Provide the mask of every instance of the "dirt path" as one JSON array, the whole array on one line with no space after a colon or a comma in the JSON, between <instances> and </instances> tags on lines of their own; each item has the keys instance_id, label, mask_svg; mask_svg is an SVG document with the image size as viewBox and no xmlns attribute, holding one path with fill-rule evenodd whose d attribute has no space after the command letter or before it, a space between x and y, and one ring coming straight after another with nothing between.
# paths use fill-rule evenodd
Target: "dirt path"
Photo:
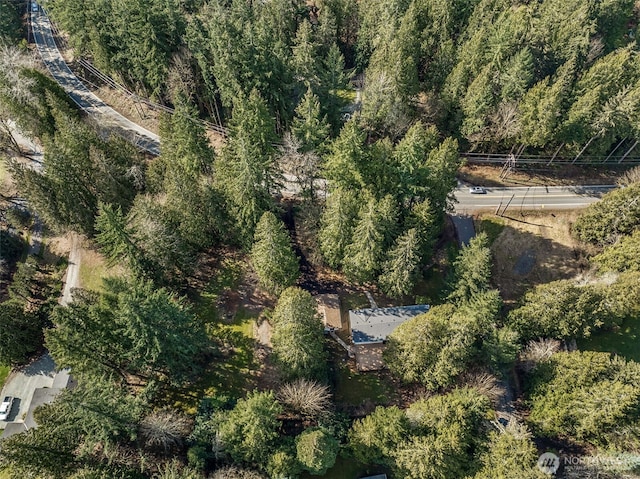
<instances>
[{"instance_id":1,"label":"dirt path","mask_svg":"<svg viewBox=\"0 0 640 479\"><path fill-rule=\"evenodd\" d=\"M72 301L72 289L78 287L81 256L80 251L80 241L77 235L73 235L71 249L69 255L68 265L67 269L65 282L60 304L66 306Z\"/></svg>"}]
</instances>

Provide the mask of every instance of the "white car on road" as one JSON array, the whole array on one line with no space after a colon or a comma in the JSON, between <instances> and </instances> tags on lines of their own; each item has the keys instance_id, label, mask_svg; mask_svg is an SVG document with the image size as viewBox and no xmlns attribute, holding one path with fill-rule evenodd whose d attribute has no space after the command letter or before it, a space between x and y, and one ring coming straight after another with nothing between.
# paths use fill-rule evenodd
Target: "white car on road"
<instances>
[{"instance_id":1,"label":"white car on road","mask_svg":"<svg viewBox=\"0 0 640 479\"><path fill-rule=\"evenodd\" d=\"M13 404L14 398L10 396L5 396L0 406L0 420L2 421L6 421L11 411L12 406Z\"/></svg>"}]
</instances>

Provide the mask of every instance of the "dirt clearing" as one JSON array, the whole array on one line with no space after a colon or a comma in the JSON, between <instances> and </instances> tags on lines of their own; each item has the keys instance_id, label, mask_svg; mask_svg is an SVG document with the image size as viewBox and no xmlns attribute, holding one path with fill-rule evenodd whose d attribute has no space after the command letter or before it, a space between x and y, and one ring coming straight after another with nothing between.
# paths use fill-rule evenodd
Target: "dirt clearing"
<instances>
[{"instance_id":1,"label":"dirt clearing","mask_svg":"<svg viewBox=\"0 0 640 479\"><path fill-rule=\"evenodd\" d=\"M578 212L524 212L513 217L499 217L487 213L479 215L476 219L476 231L486 231L490 237L493 256L493 281L500 290L503 298L507 304L512 304L527 290L536 285L556 280L572 278L585 270L588 266L586 258L588 253L581 244L570 235L570 227L578 216Z\"/></svg>"}]
</instances>

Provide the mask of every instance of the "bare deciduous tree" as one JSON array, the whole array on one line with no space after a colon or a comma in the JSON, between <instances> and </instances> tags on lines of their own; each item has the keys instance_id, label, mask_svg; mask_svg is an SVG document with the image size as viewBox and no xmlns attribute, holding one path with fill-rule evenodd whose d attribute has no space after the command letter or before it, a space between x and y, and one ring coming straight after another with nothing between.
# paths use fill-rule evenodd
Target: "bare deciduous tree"
<instances>
[{"instance_id":1,"label":"bare deciduous tree","mask_svg":"<svg viewBox=\"0 0 640 479\"><path fill-rule=\"evenodd\" d=\"M591 39L589 46L589 49L587 54L586 61L587 64L591 64L603 54L606 48L601 36L596 36Z\"/></svg>"},{"instance_id":2,"label":"bare deciduous tree","mask_svg":"<svg viewBox=\"0 0 640 479\"><path fill-rule=\"evenodd\" d=\"M617 182L621 186L628 186L632 184L640 182L640 166L637 166L627 171L621 175Z\"/></svg>"},{"instance_id":3,"label":"bare deciduous tree","mask_svg":"<svg viewBox=\"0 0 640 479\"><path fill-rule=\"evenodd\" d=\"M170 461L166 462L159 467L157 472L153 474L152 479L200 479L203 477L201 473L185 466L180 461L173 459Z\"/></svg>"},{"instance_id":4,"label":"bare deciduous tree","mask_svg":"<svg viewBox=\"0 0 640 479\"><path fill-rule=\"evenodd\" d=\"M529 440L533 437L531 432L527 426L518 422L516 418L512 416L509 421L505 424L499 421L491 421L491 424L502 434L507 434L518 440Z\"/></svg>"},{"instance_id":5,"label":"bare deciduous tree","mask_svg":"<svg viewBox=\"0 0 640 479\"><path fill-rule=\"evenodd\" d=\"M491 400L495 405L505 393L504 388L499 383L497 379L494 375L484 372L478 373L470 373L463 378L465 385L474 389Z\"/></svg>"},{"instance_id":6,"label":"bare deciduous tree","mask_svg":"<svg viewBox=\"0 0 640 479\"><path fill-rule=\"evenodd\" d=\"M316 417L328 411L331 405L331 395L328 387L317 382L304 379L300 379L284 385L278 393L278 399L288 410L305 416Z\"/></svg>"},{"instance_id":7,"label":"bare deciduous tree","mask_svg":"<svg viewBox=\"0 0 640 479\"><path fill-rule=\"evenodd\" d=\"M518 117L517 103L512 101L504 101L499 104L494 114L490 116L489 120L490 124L489 129L489 135L492 135L495 140L502 141L516 138L520 132L520 123Z\"/></svg>"},{"instance_id":8,"label":"bare deciduous tree","mask_svg":"<svg viewBox=\"0 0 640 479\"><path fill-rule=\"evenodd\" d=\"M26 77L20 74L25 69L33 69L36 65L33 56L14 46L0 46L0 88L6 94L22 102L29 102L33 100L33 87L35 80Z\"/></svg>"},{"instance_id":9,"label":"bare deciduous tree","mask_svg":"<svg viewBox=\"0 0 640 479\"><path fill-rule=\"evenodd\" d=\"M190 51L185 48L181 48L178 52L174 53L168 73L167 83L169 91L174 95L181 94L188 98L192 96L197 91L197 87L192 67L193 57Z\"/></svg>"},{"instance_id":10,"label":"bare deciduous tree","mask_svg":"<svg viewBox=\"0 0 640 479\"><path fill-rule=\"evenodd\" d=\"M185 438L190 434L192 427L192 421L186 416L178 411L165 409L153 412L142 420L139 427L139 432L142 443L145 448L167 454L183 445Z\"/></svg>"},{"instance_id":11,"label":"bare deciduous tree","mask_svg":"<svg viewBox=\"0 0 640 479\"><path fill-rule=\"evenodd\" d=\"M539 340L530 341L527 345L525 349L521 354L519 360L524 371L531 371L538 363L547 359L560 350L561 346L560 341L553 339L537 339Z\"/></svg>"},{"instance_id":12,"label":"bare deciduous tree","mask_svg":"<svg viewBox=\"0 0 640 479\"><path fill-rule=\"evenodd\" d=\"M283 144L278 147L280 168L284 172L286 180L295 182L300 189L303 196L313 198L315 194L315 188L319 175L319 168L321 160L317 153L313 151L303 152L300 140L289 132L286 132L283 138Z\"/></svg>"}]
</instances>

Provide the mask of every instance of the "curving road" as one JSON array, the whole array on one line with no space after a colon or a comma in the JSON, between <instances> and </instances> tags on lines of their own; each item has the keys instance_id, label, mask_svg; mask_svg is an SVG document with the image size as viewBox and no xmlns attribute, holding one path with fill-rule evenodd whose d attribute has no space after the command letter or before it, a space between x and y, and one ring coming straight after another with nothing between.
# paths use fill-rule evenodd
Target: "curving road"
<instances>
[{"instance_id":1,"label":"curving road","mask_svg":"<svg viewBox=\"0 0 640 479\"><path fill-rule=\"evenodd\" d=\"M160 152L160 141L157 135L134 123L111 108L89 90L73 73L65 62L55 43L50 21L45 12L40 7L37 12L31 11L31 20L33 33L36 45L43 62L55 80L69 95L76 104L90 115L98 119L100 126L119 134L146 151L158 156Z\"/></svg>"},{"instance_id":2,"label":"curving road","mask_svg":"<svg viewBox=\"0 0 640 479\"><path fill-rule=\"evenodd\" d=\"M43 61L53 77L67 92L78 106L94 117L99 118L100 125L123 136L155 156L160 153L160 141L158 136L126 118L108 106L88 89L69 69L55 43L50 21L45 12L41 8L36 12L31 12L34 38ZM583 208L596 201L605 193L615 186L538 187L486 188L487 194L470 194L467 187L460 186L454 192L456 200L455 211L460 214L480 210L488 210L505 207L510 200L509 211L516 208L526 210L546 208L551 209L570 209ZM293 178L286 178L286 183L282 192L283 196L294 196L299 191Z\"/></svg>"}]
</instances>

